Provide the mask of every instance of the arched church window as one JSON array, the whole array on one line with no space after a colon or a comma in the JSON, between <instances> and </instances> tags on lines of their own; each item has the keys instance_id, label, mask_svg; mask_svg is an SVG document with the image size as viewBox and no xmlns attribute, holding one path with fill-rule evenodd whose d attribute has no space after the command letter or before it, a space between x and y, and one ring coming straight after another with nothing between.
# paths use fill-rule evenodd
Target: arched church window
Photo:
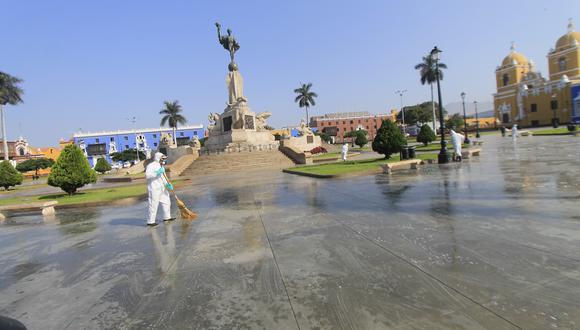
<instances>
[{"instance_id":1,"label":"arched church window","mask_svg":"<svg viewBox=\"0 0 580 330\"><path fill-rule=\"evenodd\" d=\"M566 62L566 58L564 57L562 57L558 60L559 70L562 71L566 70L567 63Z\"/></svg>"},{"instance_id":2,"label":"arched church window","mask_svg":"<svg viewBox=\"0 0 580 330\"><path fill-rule=\"evenodd\" d=\"M508 74L504 74L502 80L503 78L503 86L507 86L509 82L509 76Z\"/></svg>"},{"instance_id":3,"label":"arched church window","mask_svg":"<svg viewBox=\"0 0 580 330\"><path fill-rule=\"evenodd\" d=\"M24 148L19 148L18 152L20 156L24 156L25 155L25 151Z\"/></svg>"}]
</instances>

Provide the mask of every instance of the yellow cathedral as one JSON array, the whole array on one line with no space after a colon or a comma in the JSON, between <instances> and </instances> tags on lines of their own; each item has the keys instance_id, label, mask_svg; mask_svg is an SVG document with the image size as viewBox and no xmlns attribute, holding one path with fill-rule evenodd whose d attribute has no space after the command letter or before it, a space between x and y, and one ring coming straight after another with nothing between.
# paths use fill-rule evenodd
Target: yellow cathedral
<instances>
[{"instance_id":1,"label":"yellow cathedral","mask_svg":"<svg viewBox=\"0 0 580 330\"><path fill-rule=\"evenodd\" d=\"M580 123L580 32L575 31L572 19L570 19L567 33L558 39L554 49L550 49L547 55L549 71L549 77L545 78L536 69L533 62L522 54L517 52L513 43L510 52L496 69L496 81L497 91L494 95L494 103L495 117L505 126L516 124L523 127L533 127L574 122Z\"/></svg>"}]
</instances>

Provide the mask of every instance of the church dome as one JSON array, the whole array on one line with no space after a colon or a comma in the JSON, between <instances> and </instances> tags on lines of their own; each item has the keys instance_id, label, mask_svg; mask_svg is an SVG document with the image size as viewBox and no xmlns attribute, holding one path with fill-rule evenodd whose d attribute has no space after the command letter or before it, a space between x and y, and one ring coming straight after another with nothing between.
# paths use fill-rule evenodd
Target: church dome
<instances>
[{"instance_id":1,"label":"church dome","mask_svg":"<svg viewBox=\"0 0 580 330\"><path fill-rule=\"evenodd\" d=\"M556 50L559 50L564 48L568 48L572 46L579 45L580 43L580 32L578 32L574 31L574 25L571 19L568 25L568 33L567 33L559 38L556 43Z\"/></svg>"},{"instance_id":2,"label":"church dome","mask_svg":"<svg viewBox=\"0 0 580 330\"><path fill-rule=\"evenodd\" d=\"M519 53L515 51L515 48L514 44L512 44L510 52L503 60L501 65L503 66L514 65L528 65L529 61L528 60L524 55Z\"/></svg>"}]
</instances>

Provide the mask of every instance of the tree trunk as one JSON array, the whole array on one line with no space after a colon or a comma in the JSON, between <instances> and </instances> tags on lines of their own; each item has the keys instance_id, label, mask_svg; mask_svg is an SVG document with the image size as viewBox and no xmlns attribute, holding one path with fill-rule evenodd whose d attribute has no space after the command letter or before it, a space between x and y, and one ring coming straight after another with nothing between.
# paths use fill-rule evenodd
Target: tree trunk
<instances>
[{"instance_id":1,"label":"tree trunk","mask_svg":"<svg viewBox=\"0 0 580 330\"><path fill-rule=\"evenodd\" d=\"M436 115L434 103L434 98L433 85L434 84L430 83L431 93L431 103L432 107L433 125L433 131L436 132L437 132L436 125Z\"/></svg>"},{"instance_id":2,"label":"tree trunk","mask_svg":"<svg viewBox=\"0 0 580 330\"><path fill-rule=\"evenodd\" d=\"M5 117L4 110L2 104L0 104L0 117L2 128L3 149L4 155L4 160L9 160L9 156L7 138L5 121Z\"/></svg>"},{"instance_id":3,"label":"tree trunk","mask_svg":"<svg viewBox=\"0 0 580 330\"><path fill-rule=\"evenodd\" d=\"M174 145L177 146L176 135L176 128L174 125L173 129L173 133Z\"/></svg>"},{"instance_id":4,"label":"tree trunk","mask_svg":"<svg viewBox=\"0 0 580 330\"><path fill-rule=\"evenodd\" d=\"M309 127L309 117L308 110L308 106L306 106L306 126Z\"/></svg>"}]
</instances>

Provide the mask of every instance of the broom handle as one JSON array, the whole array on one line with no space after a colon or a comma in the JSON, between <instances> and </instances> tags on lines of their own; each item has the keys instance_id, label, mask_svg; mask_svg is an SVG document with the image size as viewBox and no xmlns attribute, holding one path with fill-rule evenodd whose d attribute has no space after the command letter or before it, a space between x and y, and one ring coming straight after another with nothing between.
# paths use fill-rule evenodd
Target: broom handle
<instances>
[{"instance_id":1,"label":"broom handle","mask_svg":"<svg viewBox=\"0 0 580 330\"><path fill-rule=\"evenodd\" d=\"M163 173L163 177L164 177L166 182L169 184L171 184L171 183L168 178L165 172ZM171 190L167 189L173 194L174 197L178 199L174 191L175 190Z\"/></svg>"}]
</instances>

